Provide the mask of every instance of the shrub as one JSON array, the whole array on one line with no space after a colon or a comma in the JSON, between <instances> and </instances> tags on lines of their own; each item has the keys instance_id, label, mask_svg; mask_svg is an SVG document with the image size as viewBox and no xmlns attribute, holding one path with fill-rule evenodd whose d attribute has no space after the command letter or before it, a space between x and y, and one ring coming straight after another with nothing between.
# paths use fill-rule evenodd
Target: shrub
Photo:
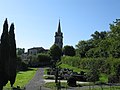
<instances>
[{"instance_id":1,"label":"shrub","mask_svg":"<svg viewBox=\"0 0 120 90\"><path fill-rule=\"evenodd\" d=\"M119 78L116 76L118 75L112 74L110 75L109 75L108 79L108 83L118 83L119 82Z\"/></svg>"},{"instance_id":2,"label":"shrub","mask_svg":"<svg viewBox=\"0 0 120 90\"><path fill-rule=\"evenodd\" d=\"M17 59L17 71L21 71L20 70L24 71L28 69L28 65L24 62L22 61L21 57L18 56Z\"/></svg>"},{"instance_id":3,"label":"shrub","mask_svg":"<svg viewBox=\"0 0 120 90\"><path fill-rule=\"evenodd\" d=\"M70 77L67 81L67 84L72 87L75 87L76 85L76 79L74 77Z\"/></svg>"},{"instance_id":4,"label":"shrub","mask_svg":"<svg viewBox=\"0 0 120 90\"><path fill-rule=\"evenodd\" d=\"M71 66L76 67L78 66L79 67L80 62L80 58L75 56L74 57L70 56L66 56L62 57L62 62L63 64L67 64Z\"/></svg>"},{"instance_id":5,"label":"shrub","mask_svg":"<svg viewBox=\"0 0 120 90\"><path fill-rule=\"evenodd\" d=\"M39 61L39 65L50 65L51 58L50 57L48 54L40 53L39 55L38 53L37 60Z\"/></svg>"}]
</instances>

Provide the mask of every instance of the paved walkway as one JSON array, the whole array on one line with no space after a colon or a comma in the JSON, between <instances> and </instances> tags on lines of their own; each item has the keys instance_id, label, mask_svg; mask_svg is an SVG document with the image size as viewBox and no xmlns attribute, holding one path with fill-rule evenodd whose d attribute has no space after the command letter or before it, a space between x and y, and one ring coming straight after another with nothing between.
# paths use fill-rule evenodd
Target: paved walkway
<instances>
[{"instance_id":1,"label":"paved walkway","mask_svg":"<svg viewBox=\"0 0 120 90\"><path fill-rule=\"evenodd\" d=\"M26 85L25 90L50 90L50 89L43 87L43 85L45 82L43 78L44 72L44 68L39 68L36 72L36 73L32 80Z\"/></svg>"}]
</instances>

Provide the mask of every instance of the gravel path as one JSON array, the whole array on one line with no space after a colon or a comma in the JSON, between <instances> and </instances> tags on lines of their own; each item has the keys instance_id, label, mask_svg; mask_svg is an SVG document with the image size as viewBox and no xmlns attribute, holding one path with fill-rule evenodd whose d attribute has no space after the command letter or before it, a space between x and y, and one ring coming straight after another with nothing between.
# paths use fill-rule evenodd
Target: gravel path
<instances>
[{"instance_id":1,"label":"gravel path","mask_svg":"<svg viewBox=\"0 0 120 90\"><path fill-rule=\"evenodd\" d=\"M25 90L50 90L50 89L43 87L44 82L45 83L43 79L44 72L44 68L39 68L36 72L36 73L32 80L26 85Z\"/></svg>"}]
</instances>

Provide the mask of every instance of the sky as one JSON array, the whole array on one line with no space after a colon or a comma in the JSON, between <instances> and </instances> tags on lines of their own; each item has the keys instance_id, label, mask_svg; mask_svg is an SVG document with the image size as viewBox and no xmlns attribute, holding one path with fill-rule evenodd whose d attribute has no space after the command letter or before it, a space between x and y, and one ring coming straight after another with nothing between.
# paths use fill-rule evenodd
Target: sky
<instances>
[{"instance_id":1,"label":"sky","mask_svg":"<svg viewBox=\"0 0 120 90\"><path fill-rule=\"evenodd\" d=\"M24 48L27 50L28 48L37 47L42 47L46 49L49 49L54 43L55 38L54 37L58 27L59 20L60 18L61 26L61 30L63 33L63 45L71 45L75 47L75 45L77 45L79 41L83 40L87 40L91 38L91 34L92 34L96 31L109 31L109 24L116 20L120 18L120 10L119 12L120 4L120 0L0 0L0 35L1 35L3 28L3 24L5 20L6 17L8 20L9 28L11 23L14 23L15 27L15 35L17 48Z\"/></svg>"}]
</instances>

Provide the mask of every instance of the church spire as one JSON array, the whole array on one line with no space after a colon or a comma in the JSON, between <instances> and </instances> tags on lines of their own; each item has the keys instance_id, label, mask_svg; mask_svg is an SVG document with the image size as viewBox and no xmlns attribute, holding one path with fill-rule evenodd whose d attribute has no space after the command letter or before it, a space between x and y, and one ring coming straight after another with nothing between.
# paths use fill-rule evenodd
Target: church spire
<instances>
[{"instance_id":1,"label":"church spire","mask_svg":"<svg viewBox=\"0 0 120 90\"><path fill-rule=\"evenodd\" d=\"M58 29L58 33L61 33L61 29L60 22L60 18L59 20Z\"/></svg>"},{"instance_id":2,"label":"church spire","mask_svg":"<svg viewBox=\"0 0 120 90\"><path fill-rule=\"evenodd\" d=\"M63 33L61 32L60 19L59 20L58 29L56 33L55 31L55 44L58 45L62 50L63 42Z\"/></svg>"}]
</instances>

